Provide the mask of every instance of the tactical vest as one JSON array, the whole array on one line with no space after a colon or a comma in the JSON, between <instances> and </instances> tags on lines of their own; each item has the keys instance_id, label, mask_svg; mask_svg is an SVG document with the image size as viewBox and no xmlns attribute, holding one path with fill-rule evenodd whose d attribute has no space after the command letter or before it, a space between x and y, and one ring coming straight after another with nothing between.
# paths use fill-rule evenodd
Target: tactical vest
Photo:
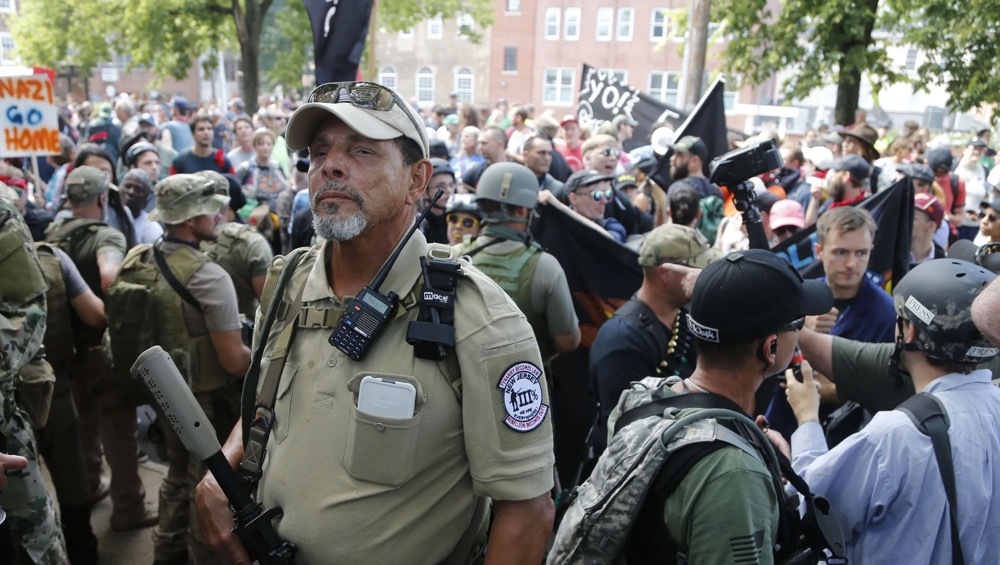
<instances>
[{"instance_id":1,"label":"tactical vest","mask_svg":"<svg viewBox=\"0 0 1000 565\"><path fill-rule=\"evenodd\" d=\"M102 228L106 228L107 224L98 221L78 218L72 218L59 223L53 223L46 231L45 241L59 247L73 260L85 282L98 297L104 299L104 294L101 287L101 279L97 259L96 233ZM71 314L77 349L91 348L100 345L103 332L85 325L72 310Z\"/></svg>"},{"instance_id":2,"label":"tactical vest","mask_svg":"<svg viewBox=\"0 0 1000 565\"><path fill-rule=\"evenodd\" d=\"M72 321L72 310L67 295L61 260L51 244L37 242L35 246L38 253L39 262L48 285L46 294L47 310L47 326L44 339L46 358L57 374L67 369L73 358L74 352L74 335Z\"/></svg>"},{"instance_id":3,"label":"tactical vest","mask_svg":"<svg viewBox=\"0 0 1000 565\"><path fill-rule=\"evenodd\" d=\"M108 324L114 352L116 337L139 334L143 325L152 322L152 342L145 346L159 345L168 352L193 392L208 392L223 388L233 380L222 367L209 334L195 338L189 334L184 318L182 298L170 285L157 267L153 255L153 245L143 244L132 249L125 258L121 270L108 291ZM186 287L192 277L209 259L205 254L187 246L178 246L172 253L165 255L166 263L180 284ZM129 284L144 287L150 291L151 307L148 311L124 308L120 301L127 301L125 294ZM121 360L115 358L115 372L128 371L135 359ZM123 360L127 366L118 366Z\"/></svg>"},{"instance_id":4,"label":"tactical vest","mask_svg":"<svg viewBox=\"0 0 1000 565\"><path fill-rule=\"evenodd\" d=\"M498 284L515 302L532 326L543 360L548 360L553 353L553 344L547 318L543 312L536 312L532 306L532 280L535 270L543 252L536 242L505 254L497 254L494 246L487 247L472 256L472 262L474 266ZM463 245L463 254L483 245L474 243Z\"/></svg>"},{"instance_id":5,"label":"tactical vest","mask_svg":"<svg viewBox=\"0 0 1000 565\"><path fill-rule=\"evenodd\" d=\"M44 295L46 283L31 242L31 235L23 219L15 207L5 197L0 197L0 320L0 337L2 341L0 355L0 416L4 415L4 395L8 393L19 370L30 362L42 344L46 325Z\"/></svg>"},{"instance_id":6,"label":"tactical vest","mask_svg":"<svg viewBox=\"0 0 1000 565\"><path fill-rule=\"evenodd\" d=\"M231 277L237 294L239 310L248 320L253 321L258 307L258 302L253 289L252 279L245 264L236 264L235 260L237 256L233 251L238 247L248 245L248 241L253 237L256 230L248 225L233 223L226 223L222 227L216 241L204 241L200 244L202 251L206 253L210 259L220 265Z\"/></svg>"}]
</instances>

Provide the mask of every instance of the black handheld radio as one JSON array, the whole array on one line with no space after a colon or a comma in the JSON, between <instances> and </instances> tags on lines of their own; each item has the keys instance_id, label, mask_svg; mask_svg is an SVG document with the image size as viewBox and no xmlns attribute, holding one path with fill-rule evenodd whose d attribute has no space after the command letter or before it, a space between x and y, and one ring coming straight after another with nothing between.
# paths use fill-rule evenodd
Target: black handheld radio
<instances>
[{"instance_id":1,"label":"black handheld radio","mask_svg":"<svg viewBox=\"0 0 1000 565\"><path fill-rule=\"evenodd\" d=\"M357 296L348 303L343 317L329 338L329 343L342 351L355 361L360 360L383 328L387 320L393 316L397 307L398 297L394 292L384 295L379 292L379 288L384 281L402 249L435 204L444 193L439 189L426 208L417 218L414 224L370 283L362 289Z\"/></svg>"}]
</instances>

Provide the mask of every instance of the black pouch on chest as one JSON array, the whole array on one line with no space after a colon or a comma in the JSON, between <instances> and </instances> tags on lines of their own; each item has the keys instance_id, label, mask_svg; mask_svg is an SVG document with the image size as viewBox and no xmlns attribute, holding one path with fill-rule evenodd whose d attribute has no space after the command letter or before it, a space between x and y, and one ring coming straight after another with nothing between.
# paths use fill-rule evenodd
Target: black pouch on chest
<instances>
[{"instance_id":1,"label":"black pouch on chest","mask_svg":"<svg viewBox=\"0 0 1000 565\"><path fill-rule=\"evenodd\" d=\"M431 360L442 360L447 354L448 350L454 348L455 338L454 320L455 294L458 277L462 274L460 264L454 261L435 259L428 261L425 256L420 258L424 282L420 295L420 307L418 319L409 323L407 331L406 342L413 346L416 357Z\"/></svg>"}]
</instances>

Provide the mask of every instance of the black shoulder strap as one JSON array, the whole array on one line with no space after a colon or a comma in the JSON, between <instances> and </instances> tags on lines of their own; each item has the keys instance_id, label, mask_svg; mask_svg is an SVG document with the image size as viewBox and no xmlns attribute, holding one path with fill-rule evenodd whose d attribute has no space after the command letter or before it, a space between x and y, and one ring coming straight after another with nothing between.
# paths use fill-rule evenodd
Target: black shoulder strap
<instances>
[{"instance_id":1,"label":"black shoulder strap","mask_svg":"<svg viewBox=\"0 0 1000 565\"><path fill-rule=\"evenodd\" d=\"M486 244L475 248L470 250L465 254L469 257L474 257L478 253L492 246L503 242L508 240L503 238L495 237L493 240Z\"/></svg>"},{"instance_id":2,"label":"black shoulder strap","mask_svg":"<svg viewBox=\"0 0 1000 565\"><path fill-rule=\"evenodd\" d=\"M742 409L728 399L718 395L709 393L689 393L657 399L627 411L620 416L615 424L614 433L618 433L621 429L634 422L652 416L661 416L665 409L673 407L681 409L692 408L722 408L735 411L739 413L743 413Z\"/></svg>"},{"instance_id":3,"label":"black shoulder strap","mask_svg":"<svg viewBox=\"0 0 1000 565\"><path fill-rule=\"evenodd\" d=\"M959 179L957 175L953 171L950 178L951 186L953 194L956 199L958 198L959 188Z\"/></svg>"},{"instance_id":4,"label":"black shoulder strap","mask_svg":"<svg viewBox=\"0 0 1000 565\"><path fill-rule=\"evenodd\" d=\"M950 424L947 413L939 400L931 394L919 393L904 401L898 408L910 418L920 432L930 437L948 501L951 528L953 563L957 565L965 563L960 540L957 521L957 509L956 486L951 448L948 430Z\"/></svg>"},{"instance_id":5,"label":"black shoulder strap","mask_svg":"<svg viewBox=\"0 0 1000 565\"><path fill-rule=\"evenodd\" d=\"M155 261L165 279L174 291L186 302L200 312L202 312L201 306L193 296L177 279L170 269L158 245L154 244L152 248Z\"/></svg>"}]
</instances>

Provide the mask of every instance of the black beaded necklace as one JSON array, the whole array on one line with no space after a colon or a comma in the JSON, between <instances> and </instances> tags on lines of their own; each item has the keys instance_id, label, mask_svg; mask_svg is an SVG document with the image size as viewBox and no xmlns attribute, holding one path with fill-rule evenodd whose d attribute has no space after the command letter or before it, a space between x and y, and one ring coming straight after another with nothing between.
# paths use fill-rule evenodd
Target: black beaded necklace
<instances>
[{"instance_id":1,"label":"black beaded necklace","mask_svg":"<svg viewBox=\"0 0 1000 565\"><path fill-rule=\"evenodd\" d=\"M686 313L682 307L678 311L673 324L671 336L667 344L666 359L661 361L657 370L657 374L663 376L680 376L682 369L693 359L690 355L692 344L692 335L687 331Z\"/></svg>"}]
</instances>

